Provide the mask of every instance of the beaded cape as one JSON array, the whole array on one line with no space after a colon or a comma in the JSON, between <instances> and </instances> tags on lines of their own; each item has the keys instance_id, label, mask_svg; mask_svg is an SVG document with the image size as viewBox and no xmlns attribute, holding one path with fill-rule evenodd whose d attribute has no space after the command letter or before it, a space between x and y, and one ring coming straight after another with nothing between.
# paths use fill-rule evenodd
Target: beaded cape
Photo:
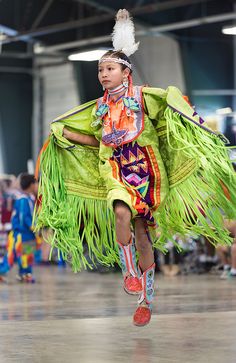
<instances>
[{"instance_id":1,"label":"beaded cape","mask_svg":"<svg viewBox=\"0 0 236 363\"><path fill-rule=\"evenodd\" d=\"M175 233L183 235L194 233L203 235L210 239L213 244L230 244L232 241L227 230L223 226L222 210L225 218L236 218L236 175L230 162L224 136L207 128L203 120L187 102L177 88L170 86L165 90L158 88L143 87L141 92L144 117L144 128L135 141L142 147L152 147L159 169L159 205L153 212L153 217L158 225L158 229L150 228L154 247L164 251L167 237L170 240ZM91 261L111 265L118 261L112 205L114 198L124 200L129 206L129 201L121 187L117 196L113 196L114 185L117 185L110 162L115 149L102 143L102 124L96 122L97 99L79 106L62 115L53 121L47 147L41 154L39 194L42 198L41 206L35 211L36 229L48 228L47 237L52 246L59 249L65 259L71 261L74 272L90 265L84 254L84 246L87 245ZM94 136L100 141L100 146L96 147L74 144L63 137L63 130L65 126L71 130Z\"/></svg>"}]
</instances>

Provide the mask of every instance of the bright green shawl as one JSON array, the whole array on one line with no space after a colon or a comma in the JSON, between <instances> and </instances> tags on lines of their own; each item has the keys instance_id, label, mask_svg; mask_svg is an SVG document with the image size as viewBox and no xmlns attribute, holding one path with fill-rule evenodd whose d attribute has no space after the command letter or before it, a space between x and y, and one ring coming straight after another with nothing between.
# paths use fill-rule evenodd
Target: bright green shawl
<instances>
[{"instance_id":1,"label":"bright green shawl","mask_svg":"<svg viewBox=\"0 0 236 363\"><path fill-rule=\"evenodd\" d=\"M232 243L228 232L223 227L222 210L227 218L236 218L236 177L230 162L226 147L221 139L222 135L217 135L200 124L201 120L175 87L170 87L166 90L144 87L143 91L145 114L145 129L137 140L141 146L156 143L163 161L168 181L161 186L165 191L166 197L154 215L158 223L161 234L160 238L154 240L154 246L163 250L167 238L171 238L176 233L185 234L190 232L204 235L212 239L212 243ZM75 271L89 265L84 255L84 245L88 246L90 257L93 262L98 261L104 264L111 264L118 261L114 230L114 214L108 207L106 198L107 190L105 181L98 166L112 155L112 149L101 143L100 148L77 145L73 144L62 136L64 126L73 130L101 138L101 127L92 128L91 123L94 118L96 106L96 101L91 101L71 110L58 118L52 123L49 144L41 157L41 173L39 193L42 197L42 205L36 213L37 230L48 226L51 232L48 239L52 246L58 248L62 253L65 259L70 260ZM230 201L224 193L222 185L230 192Z\"/></svg>"}]
</instances>

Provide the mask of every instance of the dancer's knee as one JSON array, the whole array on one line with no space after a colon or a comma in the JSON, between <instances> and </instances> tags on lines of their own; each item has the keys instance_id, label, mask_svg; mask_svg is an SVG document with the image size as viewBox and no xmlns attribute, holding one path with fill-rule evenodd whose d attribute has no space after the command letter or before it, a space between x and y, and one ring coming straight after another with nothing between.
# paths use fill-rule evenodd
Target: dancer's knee
<instances>
[{"instance_id":1,"label":"dancer's knee","mask_svg":"<svg viewBox=\"0 0 236 363\"><path fill-rule=\"evenodd\" d=\"M116 219L116 222L119 224L126 224L130 223L131 217L131 212L126 204L122 202L116 202L114 206L114 211Z\"/></svg>"}]
</instances>

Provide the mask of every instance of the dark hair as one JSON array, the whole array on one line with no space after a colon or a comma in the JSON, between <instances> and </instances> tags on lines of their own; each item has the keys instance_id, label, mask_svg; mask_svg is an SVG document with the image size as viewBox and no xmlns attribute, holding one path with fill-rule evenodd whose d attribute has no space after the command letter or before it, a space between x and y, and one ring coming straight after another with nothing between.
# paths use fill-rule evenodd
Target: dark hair
<instances>
[{"instance_id":1,"label":"dark hair","mask_svg":"<svg viewBox=\"0 0 236 363\"><path fill-rule=\"evenodd\" d=\"M33 174L23 173L21 174L20 175L20 186L22 190L25 190L29 188L32 183L33 185L36 181L35 178Z\"/></svg>"},{"instance_id":2,"label":"dark hair","mask_svg":"<svg viewBox=\"0 0 236 363\"><path fill-rule=\"evenodd\" d=\"M108 57L113 58L120 58L126 61L131 64L132 64L129 58L121 51L118 51L110 50L108 51L101 57L104 58ZM130 73L132 73L132 68L131 70L130 68L123 64L120 64L122 69L123 70L127 68L129 68L130 70Z\"/></svg>"}]
</instances>

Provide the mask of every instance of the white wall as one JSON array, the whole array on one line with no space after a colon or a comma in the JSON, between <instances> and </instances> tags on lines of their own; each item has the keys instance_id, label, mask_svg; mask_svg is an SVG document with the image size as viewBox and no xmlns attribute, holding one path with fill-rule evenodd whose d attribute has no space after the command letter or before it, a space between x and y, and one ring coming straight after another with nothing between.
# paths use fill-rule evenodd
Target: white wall
<instances>
[{"instance_id":1,"label":"white wall","mask_svg":"<svg viewBox=\"0 0 236 363\"><path fill-rule=\"evenodd\" d=\"M34 78L34 97L33 118L32 122L33 126L33 133L32 137L33 143L33 160L36 161L39 152L42 146L43 142L48 136L50 129L50 124L53 120L53 119L79 104L80 102L79 94L73 66L71 63L66 63L54 65L49 63L53 61L49 59L44 60L38 59L34 68L35 73Z\"/></svg>"},{"instance_id":2,"label":"white wall","mask_svg":"<svg viewBox=\"0 0 236 363\"><path fill-rule=\"evenodd\" d=\"M73 66L71 63L50 67L43 67L41 71L41 75L43 78L43 132L45 138L48 133L52 120L61 114L78 105L80 101L78 93L78 88L76 82Z\"/></svg>"},{"instance_id":3,"label":"white wall","mask_svg":"<svg viewBox=\"0 0 236 363\"><path fill-rule=\"evenodd\" d=\"M134 54L132 59L134 64L134 81L138 84L147 84L154 87L166 88L170 85L180 88L183 93L185 90L185 84L179 47L178 43L174 39L167 36L159 35L161 36L143 36L136 39L141 42L140 43L138 51Z\"/></svg>"}]
</instances>

